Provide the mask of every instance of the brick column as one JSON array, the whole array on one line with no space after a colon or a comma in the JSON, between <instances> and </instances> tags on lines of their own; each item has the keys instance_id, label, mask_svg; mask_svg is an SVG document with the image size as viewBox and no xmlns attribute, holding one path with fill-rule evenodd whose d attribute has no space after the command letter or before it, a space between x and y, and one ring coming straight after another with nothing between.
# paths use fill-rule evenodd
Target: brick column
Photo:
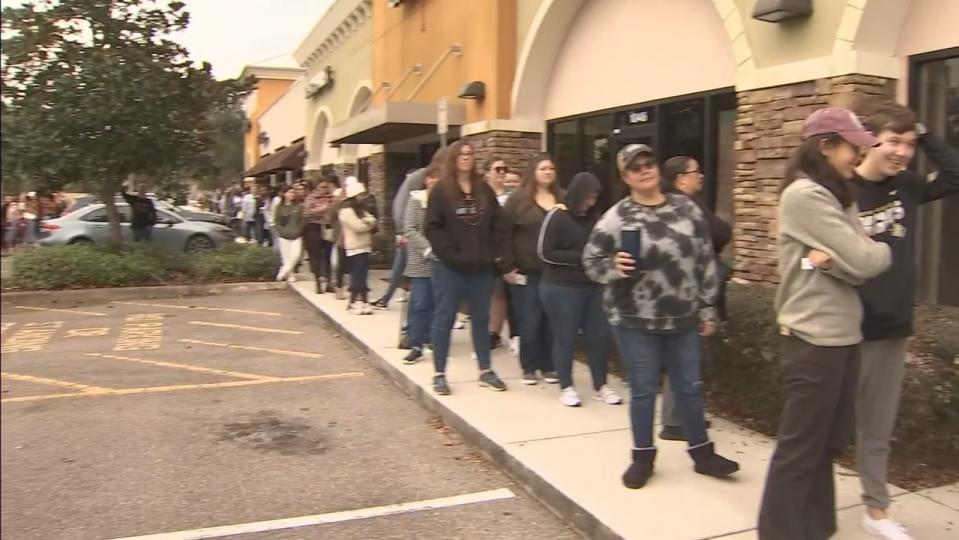
<instances>
[{"instance_id":1,"label":"brick column","mask_svg":"<svg viewBox=\"0 0 959 540\"><path fill-rule=\"evenodd\" d=\"M341 163L332 165L333 173L337 175L342 181L345 177L350 176L356 176L356 163Z\"/></svg>"},{"instance_id":2,"label":"brick column","mask_svg":"<svg viewBox=\"0 0 959 540\"><path fill-rule=\"evenodd\" d=\"M464 137L474 148L477 166L481 167L485 160L494 154L503 159L511 170L521 173L527 168L530 157L541 151L542 134L538 133L509 131L492 131L483 133L471 135Z\"/></svg>"},{"instance_id":3,"label":"brick column","mask_svg":"<svg viewBox=\"0 0 959 540\"><path fill-rule=\"evenodd\" d=\"M734 236L735 258L735 276L749 281L770 284L778 283L776 242L778 227L776 219L780 188L788 160L801 141L800 133L804 119L815 110L829 105L846 107L860 114L868 114L876 103L894 98L895 80L861 75L847 75L771 88L737 92L738 104L735 147L737 155L733 198L735 214Z\"/></svg>"}]
</instances>

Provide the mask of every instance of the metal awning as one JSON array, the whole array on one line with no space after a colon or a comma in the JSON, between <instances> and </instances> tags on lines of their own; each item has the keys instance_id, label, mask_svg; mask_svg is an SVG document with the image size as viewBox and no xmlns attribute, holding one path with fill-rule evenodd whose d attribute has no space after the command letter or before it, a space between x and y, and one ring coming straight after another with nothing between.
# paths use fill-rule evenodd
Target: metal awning
<instances>
[{"instance_id":1,"label":"metal awning","mask_svg":"<svg viewBox=\"0 0 959 540\"><path fill-rule=\"evenodd\" d=\"M331 127L331 144L384 144L403 140L436 132L438 112L436 102L388 102L357 114L350 118ZM450 103L448 107L448 126L461 126L465 122L466 108L464 104Z\"/></svg>"},{"instance_id":2,"label":"metal awning","mask_svg":"<svg viewBox=\"0 0 959 540\"><path fill-rule=\"evenodd\" d=\"M262 175L282 170L295 170L303 167L306 154L304 150L305 142L301 140L288 146L282 148L273 153L263 157L254 165L243 173L245 177Z\"/></svg>"}]
</instances>

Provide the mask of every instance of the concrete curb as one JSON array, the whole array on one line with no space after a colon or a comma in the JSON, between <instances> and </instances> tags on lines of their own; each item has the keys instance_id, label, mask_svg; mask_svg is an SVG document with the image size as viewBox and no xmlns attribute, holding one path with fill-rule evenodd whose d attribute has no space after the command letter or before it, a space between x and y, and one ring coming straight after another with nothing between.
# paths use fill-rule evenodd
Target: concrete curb
<instances>
[{"instance_id":1,"label":"concrete curb","mask_svg":"<svg viewBox=\"0 0 959 540\"><path fill-rule=\"evenodd\" d=\"M429 411L441 417L445 423L459 433L466 441L486 455L490 460L522 486L526 491L585 538L605 540L619 540L623 538L585 509L540 476L526 467L506 450L451 410L440 400L414 382L339 322L319 307L311 303L300 290L290 288L306 305L313 309L334 329L367 356L380 371L395 385Z\"/></svg>"},{"instance_id":2,"label":"concrete curb","mask_svg":"<svg viewBox=\"0 0 959 540\"><path fill-rule=\"evenodd\" d=\"M287 283L267 282L242 282L240 283L202 284L162 286L107 288L70 290L7 292L0 294L0 300L4 303L12 302L21 303L41 302L51 304L57 304L77 302L106 302L118 300L153 298L172 298L186 296L201 296L244 292L287 289Z\"/></svg>"}]
</instances>

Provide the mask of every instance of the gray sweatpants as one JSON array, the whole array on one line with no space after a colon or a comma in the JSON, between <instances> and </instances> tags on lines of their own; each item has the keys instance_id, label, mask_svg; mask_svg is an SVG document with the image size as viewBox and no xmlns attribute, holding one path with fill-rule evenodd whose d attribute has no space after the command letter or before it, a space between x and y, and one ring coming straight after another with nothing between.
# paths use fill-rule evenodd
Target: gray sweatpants
<instances>
[{"instance_id":1,"label":"gray sweatpants","mask_svg":"<svg viewBox=\"0 0 959 540\"><path fill-rule=\"evenodd\" d=\"M863 490L862 499L867 506L880 509L889 508L890 500L886 485L891 438L897 415L904 373L904 367L908 344L908 338L866 341L861 344L861 362L858 393L856 406L857 418L857 463Z\"/></svg>"}]
</instances>

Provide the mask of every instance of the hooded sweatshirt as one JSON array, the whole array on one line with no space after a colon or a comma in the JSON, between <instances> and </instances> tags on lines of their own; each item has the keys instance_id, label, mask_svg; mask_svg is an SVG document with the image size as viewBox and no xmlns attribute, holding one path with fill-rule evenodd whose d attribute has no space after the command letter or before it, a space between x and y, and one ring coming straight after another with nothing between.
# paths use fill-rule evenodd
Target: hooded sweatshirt
<instances>
[{"instance_id":1,"label":"hooded sweatshirt","mask_svg":"<svg viewBox=\"0 0 959 540\"><path fill-rule=\"evenodd\" d=\"M575 175L568 187L563 204L549 211L543 221L538 240L537 250L539 257L544 264L542 275L543 283L568 287L595 288L599 286L587 276L582 261L583 250L587 243L592 227L596 220L591 212L582 215L578 212L588 194L602 192L601 184L593 173L583 172Z\"/></svg>"},{"instance_id":2,"label":"hooded sweatshirt","mask_svg":"<svg viewBox=\"0 0 959 540\"><path fill-rule=\"evenodd\" d=\"M907 170L876 183L859 177L854 180L853 191L859 210L859 221L871 239L888 244L892 251L892 264L889 270L869 280L858 288L864 311L862 329L865 340L906 338L913 333L913 307L915 287L916 220L920 205L959 193L959 152L931 133L919 137L920 146L938 172L936 179L930 182L915 172Z\"/></svg>"},{"instance_id":3,"label":"hooded sweatshirt","mask_svg":"<svg viewBox=\"0 0 959 540\"><path fill-rule=\"evenodd\" d=\"M511 196L507 200L503 210L504 230L505 234L504 255L502 266L506 272L516 270L523 274L540 274L543 270L544 265L537 253L537 244L541 227L548 211L542 208L534 200L528 203L517 196Z\"/></svg>"},{"instance_id":4,"label":"hooded sweatshirt","mask_svg":"<svg viewBox=\"0 0 959 540\"><path fill-rule=\"evenodd\" d=\"M407 175L394 197L392 204L392 214L396 235L403 235L405 228L405 214L412 191L422 190L425 182L425 176L426 168L421 168Z\"/></svg>"},{"instance_id":5,"label":"hooded sweatshirt","mask_svg":"<svg viewBox=\"0 0 959 540\"><path fill-rule=\"evenodd\" d=\"M452 269L459 272L492 272L500 261L504 234L500 208L493 190L484 182L478 182L474 193L467 195L457 186L453 188L454 193L449 194L440 184L429 193L424 229L425 235L433 251L433 256Z\"/></svg>"}]
</instances>

